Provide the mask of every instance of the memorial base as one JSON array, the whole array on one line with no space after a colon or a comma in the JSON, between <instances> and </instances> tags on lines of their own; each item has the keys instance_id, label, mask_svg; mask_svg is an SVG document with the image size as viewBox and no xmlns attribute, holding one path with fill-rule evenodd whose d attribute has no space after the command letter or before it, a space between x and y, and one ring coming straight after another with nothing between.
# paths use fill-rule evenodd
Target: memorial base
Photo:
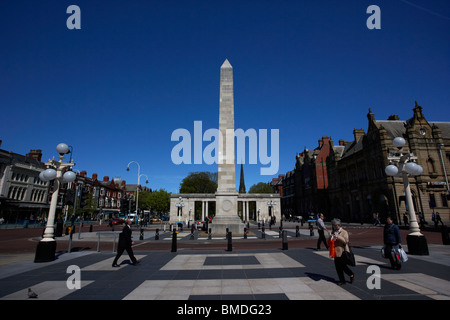
<instances>
[{"instance_id":1,"label":"memorial base","mask_svg":"<svg viewBox=\"0 0 450 320\"><path fill-rule=\"evenodd\" d=\"M209 224L209 228L211 228L211 232L213 236L225 235L227 230L232 233L236 235L241 235L244 233L244 229L245 225L237 215L235 216L230 216L214 217L213 222Z\"/></svg>"}]
</instances>

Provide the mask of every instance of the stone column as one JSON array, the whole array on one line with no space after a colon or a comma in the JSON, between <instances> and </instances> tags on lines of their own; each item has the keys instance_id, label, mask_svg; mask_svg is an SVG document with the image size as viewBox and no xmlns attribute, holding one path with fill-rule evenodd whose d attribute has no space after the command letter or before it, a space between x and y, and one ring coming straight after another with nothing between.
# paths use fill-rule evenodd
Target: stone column
<instances>
[{"instance_id":1,"label":"stone column","mask_svg":"<svg viewBox=\"0 0 450 320\"><path fill-rule=\"evenodd\" d=\"M233 70L231 65L227 59L220 68L220 90L219 117L218 170L218 186L216 194L216 215L211 226L213 234L224 234L227 227L233 234L242 234L244 226L237 213L237 201L238 193L236 189L235 176L234 131L234 104L233 81Z\"/></svg>"}]
</instances>

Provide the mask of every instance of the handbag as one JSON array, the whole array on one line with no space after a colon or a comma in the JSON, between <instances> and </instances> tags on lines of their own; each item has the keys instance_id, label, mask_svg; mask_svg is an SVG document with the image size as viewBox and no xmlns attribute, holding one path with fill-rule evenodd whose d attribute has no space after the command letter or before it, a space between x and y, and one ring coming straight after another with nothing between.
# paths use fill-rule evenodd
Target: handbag
<instances>
[{"instance_id":1,"label":"handbag","mask_svg":"<svg viewBox=\"0 0 450 320\"><path fill-rule=\"evenodd\" d=\"M328 240L329 252L329 256L330 258L334 258L335 256L335 240L330 240L332 239Z\"/></svg>"},{"instance_id":2,"label":"handbag","mask_svg":"<svg viewBox=\"0 0 450 320\"><path fill-rule=\"evenodd\" d=\"M404 262L408 261L408 257L406 253L402 247L397 247L393 249L395 254L399 256L399 259L403 262Z\"/></svg>"},{"instance_id":3,"label":"handbag","mask_svg":"<svg viewBox=\"0 0 450 320\"><path fill-rule=\"evenodd\" d=\"M356 263L354 255L350 246L349 247L349 251L344 250L342 254L342 256L347 265L354 266L356 266Z\"/></svg>"}]
</instances>

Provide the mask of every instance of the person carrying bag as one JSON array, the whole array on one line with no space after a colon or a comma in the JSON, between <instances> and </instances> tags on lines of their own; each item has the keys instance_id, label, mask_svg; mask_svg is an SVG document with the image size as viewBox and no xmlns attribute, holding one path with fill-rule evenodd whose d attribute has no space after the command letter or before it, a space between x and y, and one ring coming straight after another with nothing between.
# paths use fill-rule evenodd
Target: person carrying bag
<instances>
[{"instance_id":1,"label":"person carrying bag","mask_svg":"<svg viewBox=\"0 0 450 320\"><path fill-rule=\"evenodd\" d=\"M341 221L338 219L333 219L332 223L333 227L333 232L330 240L334 241L335 249L335 255L334 260L335 266L339 279L339 285L343 285L346 284L344 273L350 276L350 283L354 282L354 274L348 266L349 264L347 258L347 252L350 253L350 260L354 262L354 257L350 249L348 245L349 241L349 237L348 232L341 227ZM353 260L351 257L353 256Z\"/></svg>"},{"instance_id":2,"label":"person carrying bag","mask_svg":"<svg viewBox=\"0 0 450 320\"><path fill-rule=\"evenodd\" d=\"M389 260L391 264L392 269L397 270L401 270L401 264L402 258L401 252L397 252L393 249L402 249L401 242L401 238L400 231L397 225L393 223L392 219L389 215L386 219L386 224L384 228L383 234L384 250L384 254Z\"/></svg>"}]
</instances>

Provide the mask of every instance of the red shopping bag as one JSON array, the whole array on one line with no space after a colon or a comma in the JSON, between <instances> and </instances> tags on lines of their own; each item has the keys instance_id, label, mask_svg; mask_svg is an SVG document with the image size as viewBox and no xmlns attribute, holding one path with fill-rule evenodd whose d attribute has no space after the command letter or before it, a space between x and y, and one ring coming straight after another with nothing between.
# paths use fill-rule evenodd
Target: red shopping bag
<instances>
[{"instance_id":1,"label":"red shopping bag","mask_svg":"<svg viewBox=\"0 0 450 320\"><path fill-rule=\"evenodd\" d=\"M330 240L332 239L328 240L329 250L329 256L330 258L334 258L335 256L335 240Z\"/></svg>"}]
</instances>

